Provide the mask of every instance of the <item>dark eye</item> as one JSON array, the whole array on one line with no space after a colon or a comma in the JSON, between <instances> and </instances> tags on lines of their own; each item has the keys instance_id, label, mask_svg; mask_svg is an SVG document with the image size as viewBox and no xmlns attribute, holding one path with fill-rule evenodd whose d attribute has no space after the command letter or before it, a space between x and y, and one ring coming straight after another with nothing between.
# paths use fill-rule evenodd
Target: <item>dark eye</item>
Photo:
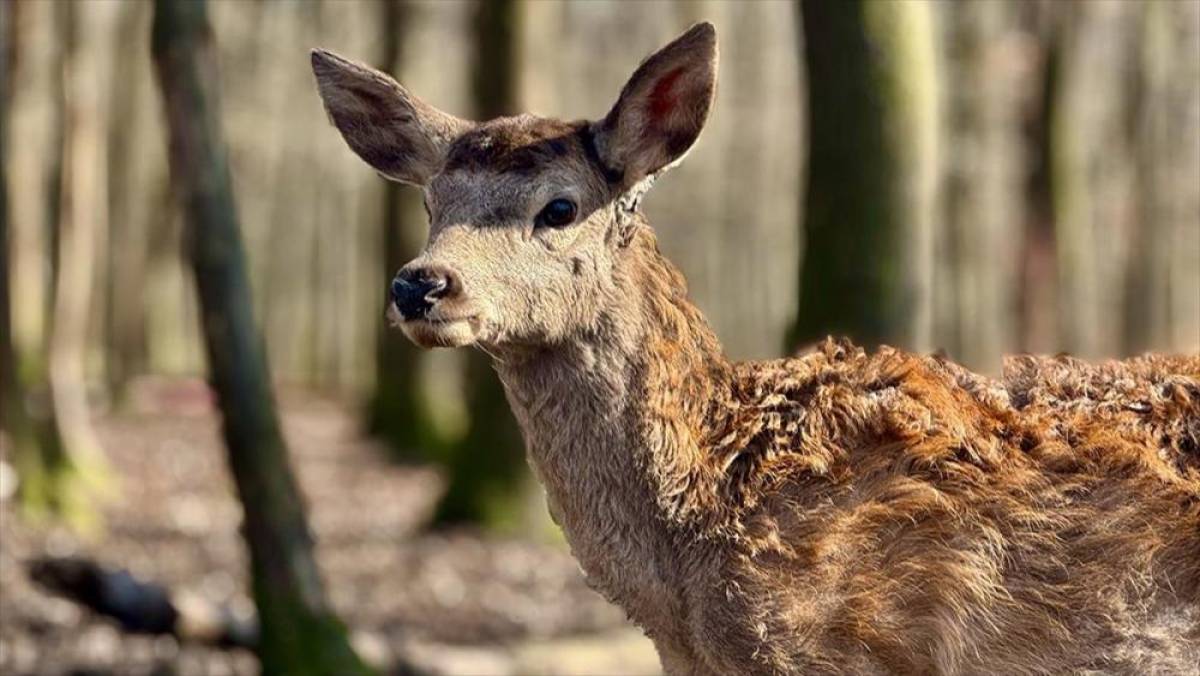
<instances>
[{"instance_id":1,"label":"dark eye","mask_svg":"<svg viewBox=\"0 0 1200 676\"><path fill-rule=\"evenodd\" d=\"M564 198L559 198L551 201L545 206L535 219L535 227L561 227L571 224L576 217L577 207L572 201Z\"/></svg>"}]
</instances>

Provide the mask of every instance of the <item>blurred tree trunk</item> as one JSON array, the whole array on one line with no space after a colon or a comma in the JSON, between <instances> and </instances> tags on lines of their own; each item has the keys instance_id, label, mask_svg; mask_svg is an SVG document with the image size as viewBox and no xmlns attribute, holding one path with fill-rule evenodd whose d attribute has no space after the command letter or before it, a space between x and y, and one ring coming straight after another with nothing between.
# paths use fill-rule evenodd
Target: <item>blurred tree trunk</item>
<instances>
[{"instance_id":1,"label":"blurred tree trunk","mask_svg":"<svg viewBox=\"0 0 1200 676\"><path fill-rule=\"evenodd\" d=\"M946 347L954 357L972 368L998 374L1004 350L1012 345L1016 330L1012 318L1017 260L1014 243L1023 223L1022 165L1025 159L1019 142L1021 93L1019 43L1015 29L1014 7L1005 3L978 1L938 5L944 16L947 115L944 126L948 153L944 191L945 237L937 257L939 269L945 273L934 293L944 294L938 312Z\"/></svg>"},{"instance_id":2,"label":"blurred tree trunk","mask_svg":"<svg viewBox=\"0 0 1200 676\"><path fill-rule=\"evenodd\" d=\"M185 215L185 239L199 296L210 375L224 419L223 431L231 470L244 510L243 532L250 554L254 597L259 612L261 639L258 651L264 674L353 674L370 672L350 647L345 630L328 606L313 553L312 539L277 419L262 342L256 327L225 147L218 118L216 65L205 2L183 0L157 0L154 14L152 47L165 104L173 182Z\"/></svg>"},{"instance_id":3,"label":"blurred tree trunk","mask_svg":"<svg viewBox=\"0 0 1200 676\"><path fill-rule=\"evenodd\" d=\"M11 25L11 3L0 3L0 430L10 438L14 436L14 417L24 429L29 423L16 403L22 396L17 387L16 370L16 357L12 338L9 279L11 264L9 237L8 189L7 166L9 89L15 32ZM23 429L22 435L28 435Z\"/></svg>"},{"instance_id":4,"label":"blurred tree trunk","mask_svg":"<svg viewBox=\"0 0 1200 676\"><path fill-rule=\"evenodd\" d=\"M529 484L523 443L503 390L488 356L475 351L468 359L466 379L470 421L466 436L446 450L448 486L435 518L439 522L477 522L496 527L514 527L521 524L528 504L526 488ZM475 115L483 120L519 112L519 46L522 10L520 0L490 0L476 3L473 21L474 42L472 88Z\"/></svg>"},{"instance_id":5,"label":"blurred tree trunk","mask_svg":"<svg viewBox=\"0 0 1200 676\"><path fill-rule=\"evenodd\" d=\"M1092 2L1062 4L1058 18L1058 60L1049 118L1049 174L1057 256L1059 349L1092 358L1120 352L1121 284L1124 280L1129 234L1134 227L1132 213L1135 155L1132 144L1129 64L1137 62L1131 28L1137 24L1135 12L1141 6L1133 3Z\"/></svg>"},{"instance_id":6,"label":"blurred tree trunk","mask_svg":"<svg viewBox=\"0 0 1200 676\"><path fill-rule=\"evenodd\" d=\"M819 339L827 334L845 334L867 346L889 343L920 350L928 346L931 323L931 245L936 152L937 111L931 9L926 3L802 0L799 5L808 78L810 156L804 215L805 248L801 274L799 314L791 336L792 345Z\"/></svg>"},{"instance_id":7,"label":"blurred tree trunk","mask_svg":"<svg viewBox=\"0 0 1200 676\"><path fill-rule=\"evenodd\" d=\"M1126 277L1124 312L1124 350L1135 353L1147 350L1169 332L1170 276L1161 273L1170 269L1171 221L1164 203L1169 199L1172 147L1179 140L1172 137L1169 119L1171 111L1167 102L1172 64L1177 50L1169 24L1168 8L1164 2L1149 0L1141 5L1140 19L1141 27L1139 57L1134 74L1139 101L1133 132L1136 137L1139 229L1130 239L1131 253Z\"/></svg>"},{"instance_id":8,"label":"blurred tree trunk","mask_svg":"<svg viewBox=\"0 0 1200 676\"><path fill-rule=\"evenodd\" d=\"M414 455L428 460L444 442L439 438L429 417L429 407L419 368L422 352L398 330L388 326L381 309L377 329L376 348L377 370L374 392L368 405L367 424L369 433L382 439L401 457ZM420 190L389 181L384 184L380 239L383 246L382 277L388 284L399 268L419 254L418 238L412 232L422 228L425 218ZM412 7L407 0L386 0L382 5L383 51L381 68L404 79L403 44L410 27ZM381 298L387 286L385 282L379 286Z\"/></svg>"},{"instance_id":9,"label":"blurred tree trunk","mask_svg":"<svg viewBox=\"0 0 1200 676\"><path fill-rule=\"evenodd\" d=\"M267 234L266 273L262 279L261 308L263 330L269 345L274 346L274 365L282 371L297 374L306 382L317 383L320 363L319 342L328 321L321 322L320 298L327 282L321 274L322 251L316 205L334 197L334 177L323 177L325 162L313 167L305 144L293 144L290 140L305 133L304 116L291 112L298 83L311 86L311 75L299 69L286 69L278 81L273 103L280 120L262 131L275 136L271 143L281 147L274 159L269 196L269 221L265 223ZM263 53L263 63L279 63L278 44L287 44L303 31L303 22L309 13L319 11L319 3L270 3L261 10L271 25L271 44ZM310 195L309 200L301 199L300 195Z\"/></svg>"},{"instance_id":10,"label":"blurred tree trunk","mask_svg":"<svg viewBox=\"0 0 1200 676\"><path fill-rule=\"evenodd\" d=\"M50 286L54 276L46 261L54 261L52 241L45 236L58 230L62 145L63 70L57 45L63 43L57 32L64 24L64 14L72 9L64 4L42 3L9 3L8 52L12 57L10 91L3 101L8 117L9 137L22 139L5 153L5 171L9 185L5 267L7 297L20 300L7 306L3 352L5 426L11 438L14 464L19 478L19 494L23 509L33 516L58 516L79 527L93 523L95 515L87 506L88 487L82 464L64 438L58 415L59 401L52 388L52 361L48 350Z\"/></svg>"},{"instance_id":11,"label":"blurred tree trunk","mask_svg":"<svg viewBox=\"0 0 1200 676\"><path fill-rule=\"evenodd\" d=\"M1172 147L1178 168L1170 178L1175 189L1169 201L1173 221L1172 252L1170 263L1170 334L1164 337L1165 344L1155 347L1193 353L1200 352L1200 3L1163 3L1169 11L1168 23L1176 34L1175 44L1179 45L1179 56L1174 62L1177 71L1172 79L1175 85L1169 103L1172 107L1172 121L1180 130L1179 143Z\"/></svg>"},{"instance_id":12,"label":"blurred tree trunk","mask_svg":"<svg viewBox=\"0 0 1200 676\"><path fill-rule=\"evenodd\" d=\"M713 260L709 282L715 303L707 313L729 356L762 358L777 356L798 304L796 281L800 241L797 184L801 174L794 163L804 148L797 110L785 110L783 106L801 107L797 63L783 69L776 66L777 60L796 57L793 8L777 3L757 3L751 11L728 3L711 3L706 14L717 20L721 41L721 76L719 98L701 143L718 144L719 162L709 162L713 180L700 190L718 197L716 204L697 212L720 216L707 247ZM729 270L748 271L736 284L727 283ZM702 240L701 232L686 232L686 239ZM789 146L796 149L791 154L779 151ZM702 156L689 157L689 164Z\"/></svg>"},{"instance_id":13,"label":"blurred tree trunk","mask_svg":"<svg viewBox=\"0 0 1200 676\"><path fill-rule=\"evenodd\" d=\"M1065 7L1055 25L1056 57L1054 87L1049 91L1048 142L1050 200L1054 228L1058 295L1056 316L1058 343L1054 349L1089 356L1094 355L1099 348L1098 285L1095 256L1096 243L1092 213L1095 196L1088 176L1089 144L1097 139L1089 139L1088 128L1080 118L1093 95L1089 90L1095 83L1090 64L1083 63L1088 36L1087 28L1076 24L1087 23L1092 16L1091 8L1085 5ZM1114 79L1116 74L1108 73L1103 79Z\"/></svg>"},{"instance_id":14,"label":"blurred tree trunk","mask_svg":"<svg viewBox=\"0 0 1200 676\"><path fill-rule=\"evenodd\" d=\"M105 88L110 82L109 70L111 14L116 6L102 3L66 3L63 70L64 136L62 171L62 204L57 222L58 260L51 336L49 344L49 371L53 405L60 435L69 455L86 468L86 477L94 480L103 465L100 444L91 425L86 386L85 355L97 256L106 238L108 206L106 192L106 110Z\"/></svg>"},{"instance_id":15,"label":"blurred tree trunk","mask_svg":"<svg viewBox=\"0 0 1200 676\"><path fill-rule=\"evenodd\" d=\"M1137 226L1130 231L1131 252L1125 282L1124 353L1134 354L1153 349L1200 350L1200 208L1196 198L1200 190L1200 127L1188 122L1189 108L1200 102L1200 54L1195 41L1200 22L1195 4L1152 0L1140 4L1138 48L1134 77L1137 104L1131 119L1137 178ZM1172 336L1172 319L1183 325L1192 324L1183 341ZM1191 230L1191 243L1185 236Z\"/></svg>"},{"instance_id":16,"label":"blurred tree trunk","mask_svg":"<svg viewBox=\"0 0 1200 676\"><path fill-rule=\"evenodd\" d=\"M169 212L168 186L160 167L161 158L155 140L162 137L152 113L153 82L146 57L148 37L144 26L152 5L142 2L122 4L116 30L115 63L109 109L109 230L104 314L105 374L110 395L117 404L123 401L129 379L147 369L147 315L145 309L150 233L154 227L165 230L168 226L162 214Z\"/></svg>"},{"instance_id":17,"label":"blurred tree trunk","mask_svg":"<svg viewBox=\"0 0 1200 676\"><path fill-rule=\"evenodd\" d=\"M1025 218L1019 245L1019 264L1016 306L1017 339L1015 349L1020 352L1047 353L1057 349L1056 297L1058 281L1055 268L1056 248L1050 174L1050 122L1058 79L1062 52L1054 2L1022 4L1018 13L1019 26L1026 33L1031 65L1030 99L1025 107L1021 143L1027 150L1028 156L1023 195Z\"/></svg>"}]
</instances>

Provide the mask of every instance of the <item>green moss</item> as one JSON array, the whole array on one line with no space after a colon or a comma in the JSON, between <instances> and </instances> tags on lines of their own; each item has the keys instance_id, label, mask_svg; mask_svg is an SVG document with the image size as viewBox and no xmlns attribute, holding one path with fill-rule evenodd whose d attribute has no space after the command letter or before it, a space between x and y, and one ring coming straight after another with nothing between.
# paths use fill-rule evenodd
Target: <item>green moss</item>
<instances>
[{"instance_id":1,"label":"green moss","mask_svg":"<svg viewBox=\"0 0 1200 676\"><path fill-rule=\"evenodd\" d=\"M93 534L101 529L103 522L96 504L113 490L114 478L97 450L91 449L87 453L73 452L67 445L44 385L35 387L31 383L43 381L45 374L38 371L36 360L27 360L23 368L17 368L18 378L12 388L4 414L7 429L12 445L12 457L19 481L17 497L20 510L26 518L37 521L60 521L80 533ZM34 404L30 391L42 391L44 401Z\"/></svg>"},{"instance_id":2,"label":"green moss","mask_svg":"<svg viewBox=\"0 0 1200 676\"><path fill-rule=\"evenodd\" d=\"M356 655L346 638L346 627L330 613L314 613L292 594L275 592L270 585L255 583L254 594L262 628L258 653L264 675L277 674L291 676L365 676L377 673ZM254 577L261 581L268 573L260 573Z\"/></svg>"}]
</instances>

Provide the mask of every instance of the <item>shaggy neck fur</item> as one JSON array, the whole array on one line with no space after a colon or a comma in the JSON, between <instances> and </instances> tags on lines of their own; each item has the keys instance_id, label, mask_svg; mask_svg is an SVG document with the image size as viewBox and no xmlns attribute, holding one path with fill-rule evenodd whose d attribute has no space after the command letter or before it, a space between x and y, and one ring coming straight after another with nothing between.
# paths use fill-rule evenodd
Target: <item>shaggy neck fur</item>
<instances>
[{"instance_id":1,"label":"shaggy neck fur","mask_svg":"<svg viewBox=\"0 0 1200 676\"><path fill-rule=\"evenodd\" d=\"M668 673L1198 673L1200 612L1200 458L1200 357L1153 357L1095 366L1069 360L1022 358L1008 364L1003 382L982 378L944 360L884 348L872 354L833 341L800 358L731 364L699 311L687 301L682 275L659 253L650 228L638 222L615 268L612 287L592 329L558 345L502 354L497 366L554 515L593 586L622 607L654 640Z\"/></svg>"},{"instance_id":2,"label":"shaggy neck fur","mask_svg":"<svg viewBox=\"0 0 1200 676\"><path fill-rule=\"evenodd\" d=\"M666 541L684 546L710 516L703 509L712 502L695 479L708 471L702 449L712 448L714 434L730 416L733 370L705 319L688 300L682 274L661 255L649 227L638 222L618 268L613 289L593 330L566 343L506 357L496 365L524 434L534 470L546 488L553 517L559 522L593 585L614 600L619 599L634 618L669 602L670 573L679 569L674 561L661 561Z\"/></svg>"}]
</instances>

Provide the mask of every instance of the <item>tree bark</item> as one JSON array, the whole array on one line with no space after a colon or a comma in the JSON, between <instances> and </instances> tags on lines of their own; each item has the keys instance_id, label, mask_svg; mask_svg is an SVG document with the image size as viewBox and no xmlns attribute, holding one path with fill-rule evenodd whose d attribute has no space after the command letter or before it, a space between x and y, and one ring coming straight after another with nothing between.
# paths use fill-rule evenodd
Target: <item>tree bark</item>
<instances>
[{"instance_id":1,"label":"tree bark","mask_svg":"<svg viewBox=\"0 0 1200 676\"><path fill-rule=\"evenodd\" d=\"M822 338L826 334L844 334L868 346L888 343L921 350L928 345L931 322L931 242L935 172L937 113L930 7L925 3L804 0L798 6L804 37L803 57L808 70L810 155L804 211L805 244L800 283L800 308L790 341L793 346Z\"/></svg>"},{"instance_id":2,"label":"tree bark","mask_svg":"<svg viewBox=\"0 0 1200 676\"><path fill-rule=\"evenodd\" d=\"M370 672L350 647L345 630L328 606L313 553L312 539L279 426L261 338L255 324L238 220L230 181L227 154L218 118L216 66L205 2L190 0L156 0L151 43L165 104L173 182L185 216L185 240L197 287L210 376L223 417L223 432L233 478L244 509L243 532L250 556L254 596L262 625L258 652L265 674L353 674Z\"/></svg>"},{"instance_id":3,"label":"tree bark","mask_svg":"<svg viewBox=\"0 0 1200 676\"><path fill-rule=\"evenodd\" d=\"M501 528L516 528L524 522L529 475L522 440L501 385L488 356L477 352L469 356L466 375L470 421L467 434L445 451L449 484L434 519L439 523L474 522ZM472 72L472 94L476 116L482 120L519 112L519 46L522 6L518 0L490 0L477 3L473 19L474 65Z\"/></svg>"}]
</instances>

